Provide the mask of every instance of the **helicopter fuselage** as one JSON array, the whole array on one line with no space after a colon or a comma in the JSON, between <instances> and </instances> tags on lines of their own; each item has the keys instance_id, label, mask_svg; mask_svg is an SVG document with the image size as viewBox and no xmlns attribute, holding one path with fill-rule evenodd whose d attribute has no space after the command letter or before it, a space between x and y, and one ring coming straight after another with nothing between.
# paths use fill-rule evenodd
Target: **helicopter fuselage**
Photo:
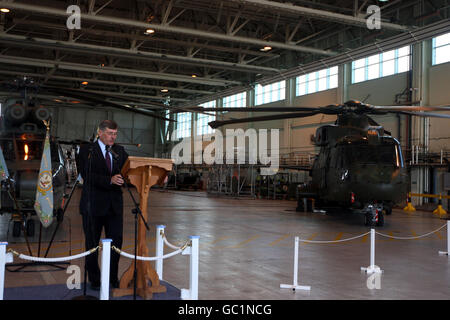
<instances>
[{"instance_id":1,"label":"helicopter fuselage","mask_svg":"<svg viewBox=\"0 0 450 320\"><path fill-rule=\"evenodd\" d=\"M396 203L406 199L408 184L408 175L404 163L401 147L398 141L394 138L385 134L383 127L373 127L367 126L364 130L359 128L340 126L324 126L318 129L316 136L317 143L321 148L318 156L313 165L311 172L312 179L311 184L312 190L316 195L316 201L319 206L335 206L354 209L363 209L369 205L378 203L390 208Z\"/></svg>"}]
</instances>

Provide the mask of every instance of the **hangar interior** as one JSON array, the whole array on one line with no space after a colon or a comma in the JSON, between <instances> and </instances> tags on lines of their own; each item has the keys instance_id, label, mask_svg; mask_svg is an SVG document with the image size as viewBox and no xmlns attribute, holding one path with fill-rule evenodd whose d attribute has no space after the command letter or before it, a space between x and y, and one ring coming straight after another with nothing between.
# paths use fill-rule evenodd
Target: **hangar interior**
<instances>
[{"instance_id":1,"label":"hangar interior","mask_svg":"<svg viewBox=\"0 0 450 320\"><path fill-rule=\"evenodd\" d=\"M164 187L151 192L149 204L151 228L161 223L179 239L195 234L206 239L200 248L200 299L348 299L446 298L449 291L439 283L449 280L448 262L433 256L433 268L422 261L412 267L394 255L400 251L417 260L441 246L445 233L441 230L430 241L420 242L418 252L413 245L389 240L380 243L385 256L381 260L405 277L387 273L382 290L368 291L365 286L366 277L358 273L347 276L349 266L359 268L356 256L365 259L367 238L339 252L332 246L301 245L306 261L305 275L318 289L308 294L280 292L279 283L290 281L293 234L301 233L309 239L337 240L363 232L366 228L354 217L296 212L297 186L310 181L309 171L321 148L313 142L318 126L335 124L336 114L317 114L310 117L247 122L211 129L209 122L260 116L275 116L281 112L251 112L254 107L324 107L354 100L376 106L448 106L450 102L450 25L448 0L333 1L205 0L76 0L0 1L0 35L0 71L2 111L28 97L48 109L51 115L51 134L61 142L86 141L95 137L98 124L102 119L113 119L120 125L117 143L123 145L131 156L171 159L176 146L185 141L187 145L182 154L187 163L175 164ZM400 142L409 177L408 192L450 196L450 129L448 118L414 116L399 113L370 116ZM278 132L277 150L267 149L267 155L279 152L279 172L271 176L261 176L258 164L205 164L202 158L217 130L227 139L227 130ZM437 198L413 197L411 201L418 211L410 213L403 212L406 200L396 205L393 216L387 217L386 233L403 236L419 235L438 228L446 218L432 213L438 203ZM58 234L57 241L75 248L82 252L82 232L78 214L79 193L77 189L69 206L63 229L73 228L73 235ZM6 287L63 283L68 275L44 271L40 277L25 276L19 280L10 273L6 277ZM187 280L179 273L187 263L178 256L165 272L177 287L185 286ZM67 188L73 185L77 175L75 163L76 144L65 144L62 149L73 152L67 160ZM10 216L2 215L1 238L24 251L23 241L10 236ZM125 248L132 249L133 217L125 216ZM76 26L77 16L67 9L71 4L80 9L80 26ZM191 112L198 106L218 109L214 112ZM247 112L220 111L220 108L248 108ZM424 272L429 282L419 279L409 282L419 272ZM450 200L442 200L442 208L448 211ZM248 160L249 141L243 148ZM124 212L133 206L128 198ZM328 264L326 256L340 266ZM267 146L276 145L269 137ZM46 241L52 232L44 231ZM381 24L376 27L378 12ZM438 111L442 116L450 111Z\"/></svg>"}]
</instances>

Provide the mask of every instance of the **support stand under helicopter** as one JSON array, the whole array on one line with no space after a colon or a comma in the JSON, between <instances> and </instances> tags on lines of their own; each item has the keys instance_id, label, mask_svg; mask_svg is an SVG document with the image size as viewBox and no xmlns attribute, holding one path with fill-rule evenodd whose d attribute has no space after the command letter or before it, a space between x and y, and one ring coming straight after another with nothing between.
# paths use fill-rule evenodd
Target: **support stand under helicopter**
<instances>
[{"instance_id":1,"label":"support stand under helicopter","mask_svg":"<svg viewBox=\"0 0 450 320\"><path fill-rule=\"evenodd\" d=\"M21 272L24 268L32 266L50 266L56 268L55 270L65 270L67 265L70 263L66 262L57 262L59 263L51 262L30 262L26 263L22 263L10 264L5 268L10 272ZM79 179L77 179L74 184L70 192L67 196L67 201L65 202L64 207L57 210L56 216L57 224L43 258L47 257L57 232L60 226L63 221L64 215L67 209L73 194L76 188L79 183ZM32 257L33 254L30 247L23 217L17 202L16 200L16 205L18 209L17 215L22 219L20 224L28 247L29 253ZM38 246L38 258L40 255L41 239L42 231L42 224L40 230ZM15 200L16 198L13 192L12 196ZM18 267L12 270L11 267ZM8 190L8 191L12 188L9 188Z\"/></svg>"},{"instance_id":2,"label":"support stand under helicopter","mask_svg":"<svg viewBox=\"0 0 450 320\"><path fill-rule=\"evenodd\" d=\"M344 209L340 206L332 207L328 207L321 205L321 202L318 198L317 194L309 192L297 192L297 205L296 212L317 212L326 213L331 208L339 210L348 210L352 212L364 215L364 225L373 227L376 226L380 227L384 225L385 215L390 215L392 212L392 208L389 206L382 203L369 203L365 205L362 209L351 208ZM352 199L354 199L354 195L352 195Z\"/></svg>"}]
</instances>

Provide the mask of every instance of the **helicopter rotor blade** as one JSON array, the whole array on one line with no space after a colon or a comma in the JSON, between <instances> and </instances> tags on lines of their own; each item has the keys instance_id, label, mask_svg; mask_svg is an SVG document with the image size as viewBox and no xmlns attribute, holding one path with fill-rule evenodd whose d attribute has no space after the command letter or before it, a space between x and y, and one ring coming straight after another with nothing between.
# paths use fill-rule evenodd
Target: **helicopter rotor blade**
<instances>
[{"instance_id":1,"label":"helicopter rotor blade","mask_svg":"<svg viewBox=\"0 0 450 320\"><path fill-rule=\"evenodd\" d=\"M253 122L276 120L307 117L315 115L321 112L316 111L312 111L314 112L296 113L282 114L265 116L234 119L219 121L213 121L208 123L210 127L214 129L225 125L252 122Z\"/></svg>"},{"instance_id":2,"label":"helicopter rotor blade","mask_svg":"<svg viewBox=\"0 0 450 320\"><path fill-rule=\"evenodd\" d=\"M129 101L133 101L137 105L143 104L147 107L156 108L158 109L153 111L163 111L168 110L173 113L190 112L191 112L188 108L183 108L167 105L163 103L151 102L144 102L140 99L133 98L129 97L124 98L119 96L102 94L96 91L95 95L104 96L102 97L109 98L113 98L119 100ZM90 92L88 93L82 91L84 90L76 89L65 89L63 90L67 90L73 92L77 92L83 94L91 94ZM212 115L214 114L209 114L205 112L204 113L208 115Z\"/></svg>"},{"instance_id":3,"label":"helicopter rotor blade","mask_svg":"<svg viewBox=\"0 0 450 320\"><path fill-rule=\"evenodd\" d=\"M159 119L166 121L174 122L175 120L170 119L160 116L149 111L144 110L137 108L135 108L117 103L104 100L89 94L82 93L56 87L46 87L45 89L50 92L60 95L74 98L91 102L105 106L107 106L140 114Z\"/></svg>"},{"instance_id":4,"label":"helicopter rotor blade","mask_svg":"<svg viewBox=\"0 0 450 320\"><path fill-rule=\"evenodd\" d=\"M374 110L381 111L393 112L394 111L408 111L412 112L419 111L450 111L450 106L448 105L444 105L440 106L372 106Z\"/></svg>"},{"instance_id":5,"label":"helicopter rotor blade","mask_svg":"<svg viewBox=\"0 0 450 320\"><path fill-rule=\"evenodd\" d=\"M215 108L208 108L197 107L188 109L191 112L201 112L205 111L208 112L212 112L216 111L217 112L308 112L317 111L321 108L296 107L259 107L261 108L255 107L246 107L240 108L242 107L235 108L231 107Z\"/></svg>"},{"instance_id":6,"label":"helicopter rotor blade","mask_svg":"<svg viewBox=\"0 0 450 320\"><path fill-rule=\"evenodd\" d=\"M190 112L191 112L189 109L172 106L161 103L153 102L143 102L142 100L128 97L124 98L119 96L109 95L102 94L97 92L95 95L100 96L102 96L106 98L113 98L119 100L123 100L132 101L136 103L136 105L143 104L144 104L146 108L149 107L157 108L158 109L153 111L163 111L168 110L173 113ZM89 92L83 92L83 90L76 89L72 89L60 88L69 92L79 93L83 95L91 95L93 94ZM210 114L206 112L200 112L209 115L213 115L215 114ZM106 101L107 103L108 102L116 103L111 101ZM142 111L146 111L148 110L144 110ZM170 120L173 121L175 120Z\"/></svg>"},{"instance_id":7,"label":"helicopter rotor blade","mask_svg":"<svg viewBox=\"0 0 450 320\"><path fill-rule=\"evenodd\" d=\"M335 114L339 112L339 105L329 105L322 107L295 107L291 106L269 107L236 107L210 108L196 107L188 108L190 112L248 112L318 112L330 114Z\"/></svg>"},{"instance_id":8,"label":"helicopter rotor blade","mask_svg":"<svg viewBox=\"0 0 450 320\"><path fill-rule=\"evenodd\" d=\"M408 115L424 117L430 117L441 118L445 118L450 119L450 114L441 114L425 112L414 112L402 111L400 112L395 112L398 113Z\"/></svg>"}]
</instances>

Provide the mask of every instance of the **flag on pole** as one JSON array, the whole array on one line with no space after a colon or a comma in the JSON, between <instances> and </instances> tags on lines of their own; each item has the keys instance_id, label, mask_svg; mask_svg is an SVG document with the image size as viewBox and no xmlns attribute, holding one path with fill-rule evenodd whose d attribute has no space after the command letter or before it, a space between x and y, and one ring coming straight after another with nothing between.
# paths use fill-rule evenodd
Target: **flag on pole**
<instances>
[{"instance_id":1,"label":"flag on pole","mask_svg":"<svg viewBox=\"0 0 450 320\"><path fill-rule=\"evenodd\" d=\"M45 141L44 144L44 149L41 162L37 185L36 198L34 208L43 226L46 228L52 224L53 218L53 198L52 173L50 143L49 125L49 121L44 121L47 128Z\"/></svg>"},{"instance_id":2,"label":"flag on pole","mask_svg":"<svg viewBox=\"0 0 450 320\"><path fill-rule=\"evenodd\" d=\"M9 177L9 173L7 168L3 153L1 146L0 147L0 182L7 179Z\"/></svg>"},{"instance_id":3,"label":"flag on pole","mask_svg":"<svg viewBox=\"0 0 450 320\"><path fill-rule=\"evenodd\" d=\"M1 183L9 177L9 173L7 168L3 153L1 146L0 147L0 208L2 207L1 200L2 196L1 191L2 187L3 187Z\"/></svg>"}]
</instances>

